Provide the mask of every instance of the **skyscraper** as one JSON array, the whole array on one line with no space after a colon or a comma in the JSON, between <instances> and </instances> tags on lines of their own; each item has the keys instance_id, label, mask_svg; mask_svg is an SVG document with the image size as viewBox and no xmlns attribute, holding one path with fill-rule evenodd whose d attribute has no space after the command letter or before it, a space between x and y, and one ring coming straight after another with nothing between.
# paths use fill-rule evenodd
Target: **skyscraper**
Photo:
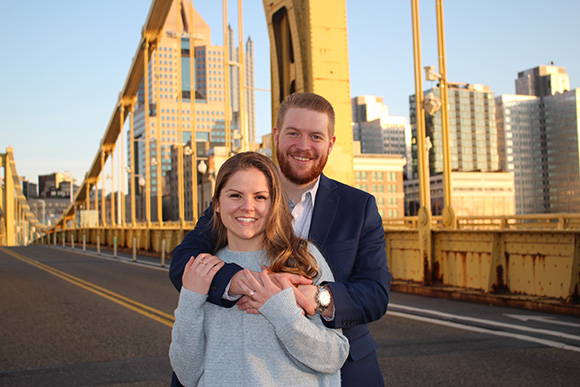
<instances>
[{"instance_id":1,"label":"skyscraper","mask_svg":"<svg viewBox=\"0 0 580 387\"><path fill-rule=\"evenodd\" d=\"M502 95L496 99L499 146L502 162L506 169L515 173L516 209L518 214L537 213L580 212L580 101L579 97L580 89L569 90L569 79L565 68L550 65L537 67L519 73L516 82L516 91L526 95Z\"/></svg>"},{"instance_id":2,"label":"skyscraper","mask_svg":"<svg viewBox=\"0 0 580 387\"><path fill-rule=\"evenodd\" d=\"M148 70L148 85L149 117L144 117L145 105L145 86L142 80L135 108L134 137L129 139L128 150L131 145L135 150L135 161L133 167L139 182L146 177L146 153L150 154L149 172L152 196L157 194L158 186L164 184L164 177L171 168L171 146L177 144L185 144L194 137L196 155L203 157L211 147L224 145L226 140L225 126L226 108L224 87L226 72L231 70L230 109L232 113L232 129L239 127L235 120L239 103L239 78L238 74L240 67L232 64L238 56L234 45L230 50L230 64L224 65L224 46L211 45L211 31L209 26L193 7L180 7L179 2L174 2L161 33L159 41L152 49ZM145 150L145 133L149 132L149 153ZM162 176L157 176L157 163L161 163ZM253 64L253 52L246 55L250 57ZM246 89L253 91L253 83ZM241 138L233 132L232 138ZM229 41L233 41L231 32Z\"/></svg>"},{"instance_id":3,"label":"skyscraper","mask_svg":"<svg viewBox=\"0 0 580 387\"><path fill-rule=\"evenodd\" d=\"M515 81L516 94L521 95L528 95L540 97L553 95L557 93L561 93L570 90L570 81L565 67L556 66L552 65L544 65L535 67L518 73L518 77Z\"/></svg>"},{"instance_id":4,"label":"skyscraper","mask_svg":"<svg viewBox=\"0 0 580 387\"><path fill-rule=\"evenodd\" d=\"M497 171L500 169L497 144L497 136L495 116L494 94L488 86L478 84L458 83L448 83L448 102L449 132L451 156L451 170L466 172L472 171L483 172ZM430 175L443 172L443 148L441 114L435 114L434 116L426 115L426 130L428 139ZM410 115L412 128L413 178L418 177L416 137L417 133L415 107L415 95L410 95ZM439 87L424 91L426 95L433 94L439 98Z\"/></svg>"},{"instance_id":5,"label":"skyscraper","mask_svg":"<svg viewBox=\"0 0 580 387\"><path fill-rule=\"evenodd\" d=\"M548 213L561 213L580 212L580 88L569 91L541 98L540 107L545 110L545 150L541 156L545 164L542 173L547 177L549 202Z\"/></svg>"},{"instance_id":6,"label":"skyscraper","mask_svg":"<svg viewBox=\"0 0 580 387\"><path fill-rule=\"evenodd\" d=\"M354 141L360 141L361 153L370 154L381 154L400 155L410 161L410 143L411 131L406 117L392 116L390 115L388 106L383 102L383 98L375 96L366 95L355 97L351 99L353 119L353 137Z\"/></svg>"},{"instance_id":7,"label":"skyscraper","mask_svg":"<svg viewBox=\"0 0 580 387\"><path fill-rule=\"evenodd\" d=\"M526 95L501 95L496 98L496 124L498 132L498 147L501 169L514 173L515 205L517 214L536 213L544 212L543 192L545 183L542 172L542 147L541 114L540 105L537 97Z\"/></svg>"},{"instance_id":8,"label":"skyscraper","mask_svg":"<svg viewBox=\"0 0 580 387\"><path fill-rule=\"evenodd\" d=\"M513 196L514 192L513 173L502 171L499 160L497 131L495 117L494 95L489 87L482 84L448 83L448 125L451 169L450 173L451 203L444 203L443 164L443 130L440 112L425 115L426 136L429 164L431 207L433 215L441 215L445 205L450 205L458 216L465 215L510 215L515 212ZM418 154L415 95L410 95L410 115L413 134L412 143L412 178L405 182L406 215L416 215L419 208ZM428 99L439 98L439 87L424 91Z\"/></svg>"}]
</instances>

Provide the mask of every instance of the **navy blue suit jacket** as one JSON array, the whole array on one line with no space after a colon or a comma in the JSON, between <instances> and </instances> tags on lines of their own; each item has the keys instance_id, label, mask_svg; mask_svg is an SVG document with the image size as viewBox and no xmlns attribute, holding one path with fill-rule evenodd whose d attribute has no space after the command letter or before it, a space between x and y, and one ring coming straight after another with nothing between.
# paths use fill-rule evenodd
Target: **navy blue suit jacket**
<instances>
[{"instance_id":1,"label":"navy blue suit jacket","mask_svg":"<svg viewBox=\"0 0 580 387\"><path fill-rule=\"evenodd\" d=\"M390 277L387 267L384 234L382 222L372 195L321 175L313 212L309 238L319 249L327 261L335 277L335 282L329 284L334 298L335 314L334 320L329 322L323 319L324 324L331 328L342 328L350 343L350 354L343 368L343 385L354 376L360 381L366 373L379 371L367 369L369 355L373 355L372 363L376 364L376 347L367 327L367 323L380 319L386 312L388 301L388 289ZM207 210L197 224L196 229L188 233L181 244L174 250L170 268L170 279L179 291L181 287L181 280L184 268L189 258L203 252L210 252L214 251L210 230L211 213ZM225 289L234 274L243 268L234 264L226 264L215 276L208 295L208 301L229 308L236 303L222 299ZM357 366L357 361L366 358L366 361Z\"/></svg>"}]
</instances>

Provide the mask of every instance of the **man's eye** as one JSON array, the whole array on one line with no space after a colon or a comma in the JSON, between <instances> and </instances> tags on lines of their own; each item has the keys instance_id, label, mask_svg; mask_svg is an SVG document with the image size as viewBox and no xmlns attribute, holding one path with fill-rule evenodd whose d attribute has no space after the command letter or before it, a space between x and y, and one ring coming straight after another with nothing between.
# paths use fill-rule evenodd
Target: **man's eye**
<instances>
[{"instance_id":1,"label":"man's eye","mask_svg":"<svg viewBox=\"0 0 580 387\"><path fill-rule=\"evenodd\" d=\"M293 137L297 136L299 134L296 132L288 132L287 135Z\"/></svg>"},{"instance_id":2,"label":"man's eye","mask_svg":"<svg viewBox=\"0 0 580 387\"><path fill-rule=\"evenodd\" d=\"M319 141L323 140L323 137L319 135L312 135L311 138L316 141Z\"/></svg>"}]
</instances>

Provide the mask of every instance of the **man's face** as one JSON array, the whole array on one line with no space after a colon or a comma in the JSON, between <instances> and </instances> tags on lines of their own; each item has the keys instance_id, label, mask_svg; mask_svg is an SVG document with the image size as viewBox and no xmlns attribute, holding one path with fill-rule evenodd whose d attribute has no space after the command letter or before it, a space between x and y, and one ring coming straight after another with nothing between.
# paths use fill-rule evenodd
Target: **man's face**
<instances>
[{"instance_id":1,"label":"man's face","mask_svg":"<svg viewBox=\"0 0 580 387\"><path fill-rule=\"evenodd\" d=\"M277 158L282 172L287 179L296 185L305 185L315 180L322 172L335 141L335 137L330 137L328 129L328 118L327 114L303 108L291 108L286 111L281 128L274 128L273 132L277 150Z\"/></svg>"}]
</instances>

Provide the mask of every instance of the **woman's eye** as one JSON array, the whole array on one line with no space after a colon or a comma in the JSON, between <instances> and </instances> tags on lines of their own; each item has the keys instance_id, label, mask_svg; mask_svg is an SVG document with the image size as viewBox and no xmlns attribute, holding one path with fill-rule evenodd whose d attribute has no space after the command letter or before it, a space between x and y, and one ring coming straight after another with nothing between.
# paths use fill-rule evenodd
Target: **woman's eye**
<instances>
[{"instance_id":1,"label":"woman's eye","mask_svg":"<svg viewBox=\"0 0 580 387\"><path fill-rule=\"evenodd\" d=\"M233 193L228 196L231 198L240 198L241 196L242 195L235 193Z\"/></svg>"},{"instance_id":2,"label":"woman's eye","mask_svg":"<svg viewBox=\"0 0 580 387\"><path fill-rule=\"evenodd\" d=\"M261 200L267 200L268 198L267 196L263 195L260 195L256 196L256 199Z\"/></svg>"}]
</instances>

